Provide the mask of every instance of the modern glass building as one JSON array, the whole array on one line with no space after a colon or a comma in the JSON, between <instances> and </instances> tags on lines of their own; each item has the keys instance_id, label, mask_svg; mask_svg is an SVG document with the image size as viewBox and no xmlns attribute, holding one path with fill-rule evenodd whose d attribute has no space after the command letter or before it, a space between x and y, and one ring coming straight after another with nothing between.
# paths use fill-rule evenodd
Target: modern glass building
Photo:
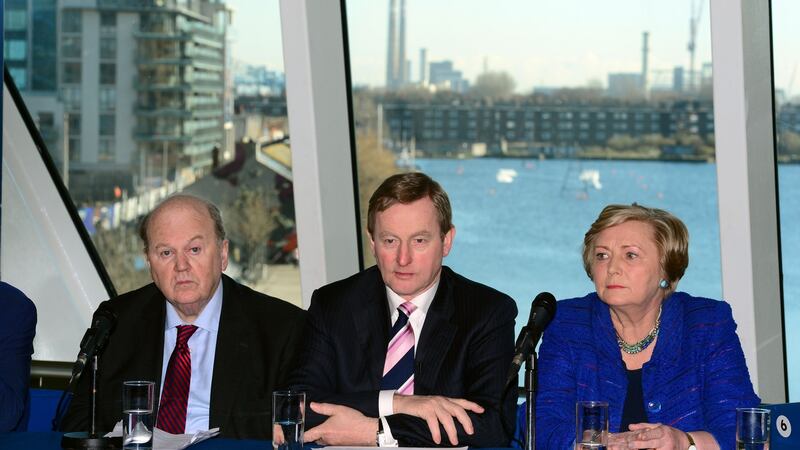
<instances>
[{"instance_id":1,"label":"modern glass building","mask_svg":"<svg viewBox=\"0 0 800 450\"><path fill-rule=\"evenodd\" d=\"M230 98L226 84L226 26L230 18L223 2L215 1L99 1L95 2L30 0L6 3L4 38L7 66L41 131L48 148L68 185L76 202L80 204L108 201L114 198L115 189L130 192L140 192L183 176L189 179L210 172L213 152L232 151L230 140L226 140L225 121L230 119Z\"/></svg>"}]
</instances>

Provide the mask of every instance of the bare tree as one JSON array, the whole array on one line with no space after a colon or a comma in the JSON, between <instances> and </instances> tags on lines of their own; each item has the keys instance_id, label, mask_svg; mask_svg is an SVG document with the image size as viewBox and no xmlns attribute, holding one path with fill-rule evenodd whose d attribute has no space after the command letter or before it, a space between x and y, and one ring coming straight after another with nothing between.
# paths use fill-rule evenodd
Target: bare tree
<instances>
[{"instance_id":1,"label":"bare tree","mask_svg":"<svg viewBox=\"0 0 800 450\"><path fill-rule=\"evenodd\" d=\"M241 187L234 202L225 209L229 231L231 244L240 265L242 278L250 282L256 282L261 276L263 267L267 261L267 244L270 233L275 227L274 215L278 214L276 205L270 205L269 196L264 188L257 188Z\"/></svg>"},{"instance_id":2,"label":"bare tree","mask_svg":"<svg viewBox=\"0 0 800 450\"><path fill-rule=\"evenodd\" d=\"M511 75L506 72L490 72L485 72L478 76L475 85L471 88L471 93L476 96L494 98L502 98L509 97L513 94L515 86L515 82Z\"/></svg>"},{"instance_id":3,"label":"bare tree","mask_svg":"<svg viewBox=\"0 0 800 450\"><path fill-rule=\"evenodd\" d=\"M375 261L369 246L369 236L367 232L367 222L368 202L371 195L385 179L398 171L395 161L395 156L388 150L378 143L375 134L370 133L358 136L357 147L357 154L360 212L362 227L363 256L366 267L373 265Z\"/></svg>"},{"instance_id":4,"label":"bare tree","mask_svg":"<svg viewBox=\"0 0 800 450\"><path fill-rule=\"evenodd\" d=\"M98 228L93 237L93 242L118 293L122 293L139 288L153 281L146 266L142 242L138 237L133 224L127 226L123 225L113 229Z\"/></svg>"}]
</instances>

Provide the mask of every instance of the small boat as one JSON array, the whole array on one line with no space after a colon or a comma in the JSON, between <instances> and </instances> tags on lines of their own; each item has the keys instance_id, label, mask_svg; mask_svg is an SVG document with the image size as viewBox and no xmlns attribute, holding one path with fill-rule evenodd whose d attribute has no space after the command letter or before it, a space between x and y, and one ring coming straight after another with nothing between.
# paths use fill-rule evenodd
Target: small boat
<instances>
[{"instance_id":1,"label":"small boat","mask_svg":"<svg viewBox=\"0 0 800 450\"><path fill-rule=\"evenodd\" d=\"M514 179L518 174L515 169L499 169L496 175L497 182L502 183L513 183Z\"/></svg>"},{"instance_id":2,"label":"small boat","mask_svg":"<svg viewBox=\"0 0 800 450\"><path fill-rule=\"evenodd\" d=\"M584 183L585 186L591 186L598 190L602 189L602 185L600 181L600 174L599 170L591 169L584 169L579 175L579 180Z\"/></svg>"}]
</instances>

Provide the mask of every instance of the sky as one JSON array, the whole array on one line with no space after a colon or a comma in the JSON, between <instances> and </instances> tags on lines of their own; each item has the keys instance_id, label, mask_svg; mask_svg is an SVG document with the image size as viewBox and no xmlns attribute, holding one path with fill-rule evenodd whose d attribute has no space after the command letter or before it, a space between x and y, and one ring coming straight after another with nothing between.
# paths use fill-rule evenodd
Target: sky
<instances>
[{"instance_id":1,"label":"sky","mask_svg":"<svg viewBox=\"0 0 800 450\"><path fill-rule=\"evenodd\" d=\"M497 0L490 2L483 0L406 0L407 59L411 60L412 81L419 77L419 48L427 48L428 61L450 60L471 82L482 72L485 63L489 70L507 72L515 79L518 92L529 92L535 86L585 86L591 82L606 84L608 72L640 72L642 56L642 32L649 32L649 50L650 84L669 84L674 66L689 67L688 45L691 11L694 3L699 15L696 42L696 71L711 60L709 4L707 0ZM235 60L268 67L275 70L283 71L279 0L226 0L233 14L230 36ZM388 13L388 0L347 0L346 4L350 39L351 71L355 85L381 86L385 83ZM797 19L800 15L800 3L796 0L773 0L773 21L776 86L800 92L800 80L795 88L792 78L800 58Z\"/></svg>"}]
</instances>

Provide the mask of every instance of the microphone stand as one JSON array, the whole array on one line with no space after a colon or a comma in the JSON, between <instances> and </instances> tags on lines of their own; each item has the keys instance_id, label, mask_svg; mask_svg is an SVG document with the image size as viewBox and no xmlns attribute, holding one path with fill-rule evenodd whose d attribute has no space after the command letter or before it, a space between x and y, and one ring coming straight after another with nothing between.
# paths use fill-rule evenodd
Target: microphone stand
<instances>
[{"instance_id":1,"label":"microphone stand","mask_svg":"<svg viewBox=\"0 0 800 450\"><path fill-rule=\"evenodd\" d=\"M90 415L91 419L89 437L92 438L97 438L96 425L96 406L97 382L98 356L94 355L92 363L92 375L91 394Z\"/></svg>"},{"instance_id":2,"label":"microphone stand","mask_svg":"<svg viewBox=\"0 0 800 450\"><path fill-rule=\"evenodd\" d=\"M98 356L95 354L92 359L91 376L90 423L90 432L70 432L63 435L61 442L62 449L69 450L113 450L122 448L122 437L105 437L97 435L96 426L96 402L97 386ZM75 385L77 385L77 376L75 380Z\"/></svg>"},{"instance_id":3,"label":"microphone stand","mask_svg":"<svg viewBox=\"0 0 800 450\"><path fill-rule=\"evenodd\" d=\"M535 397L537 386L537 356L534 348L528 356L526 361L525 376L526 408L526 425L525 450L535 450Z\"/></svg>"}]
</instances>

